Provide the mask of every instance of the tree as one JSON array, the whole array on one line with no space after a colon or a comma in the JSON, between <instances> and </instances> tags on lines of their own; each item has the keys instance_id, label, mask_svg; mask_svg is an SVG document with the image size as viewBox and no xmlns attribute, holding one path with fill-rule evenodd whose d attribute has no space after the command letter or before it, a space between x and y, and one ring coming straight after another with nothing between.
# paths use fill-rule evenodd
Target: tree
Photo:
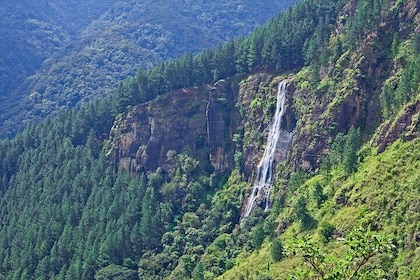
<instances>
[{"instance_id":1,"label":"tree","mask_svg":"<svg viewBox=\"0 0 420 280\"><path fill-rule=\"evenodd\" d=\"M203 264L200 262L199 262L192 272L192 276L194 280L204 280L204 271Z\"/></svg>"},{"instance_id":2,"label":"tree","mask_svg":"<svg viewBox=\"0 0 420 280\"><path fill-rule=\"evenodd\" d=\"M420 35L419 33L415 33L413 37L412 46L413 53L416 55L420 54Z\"/></svg>"},{"instance_id":3,"label":"tree","mask_svg":"<svg viewBox=\"0 0 420 280\"><path fill-rule=\"evenodd\" d=\"M320 206L324 201L326 198L324 194L323 193L323 189L320 183L318 183L318 182L314 184L312 191L312 196L316 203L317 207L321 207Z\"/></svg>"},{"instance_id":4,"label":"tree","mask_svg":"<svg viewBox=\"0 0 420 280\"><path fill-rule=\"evenodd\" d=\"M393 40L391 46L391 51L394 58L397 56L398 52L399 43L400 43L399 41L398 32L395 32L393 36Z\"/></svg>"},{"instance_id":5,"label":"tree","mask_svg":"<svg viewBox=\"0 0 420 280\"><path fill-rule=\"evenodd\" d=\"M262 225L260 224L253 228L251 232L252 244L254 248L259 249L261 246L266 236L266 234Z\"/></svg>"},{"instance_id":6,"label":"tree","mask_svg":"<svg viewBox=\"0 0 420 280\"><path fill-rule=\"evenodd\" d=\"M109 279L118 280L135 280L139 279L136 271L128 268L113 264L106 267L100 269L95 275L95 280L111 280Z\"/></svg>"},{"instance_id":7,"label":"tree","mask_svg":"<svg viewBox=\"0 0 420 280\"><path fill-rule=\"evenodd\" d=\"M343 45L341 40L340 37L338 37L333 47L333 55L332 57L333 61L337 61L343 53Z\"/></svg>"},{"instance_id":8,"label":"tree","mask_svg":"<svg viewBox=\"0 0 420 280\"><path fill-rule=\"evenodd\" d=\"M392 115L393 109L393 93L392 91L388 85L385 85L382 89L382 90L379 96L382 112L383 118L385 119Z\"/></svg>"},{"instance_id":9,"label":"tree","mask_svg":"<svg viewBox=\"0 0 420 280\"><path fill-rule=\"evenodd\" d=\"M146 191L145 195L143 199L142 206L140 225L140 231L142 238L143 243L146 248L150 250L156 248L160 242L161 236L160 231L161 233L160 210L160 205L157 199L154 188L148 187Z\"/></svg>"},{"instance_id":10,"label":"tree","mask_svg":"<svg viewBox=\"0 0 420 280\"><path fill-rule=\"evenodd\" d=\"M289 188L291 191L295 191L299 189L306 179L305 174L302 172L293 172L290 174L289 183L288 181Z\"/></svg>"},{"instance_id":11,"label":"tree","mask_svg":"<svg viewBox=\"0 0 420 280\"><path fill-rule=\"evenodd\" d=\"M283 246L281 242L277 237L276 239L274 239L271 245L270 253L273 260L277 262L278 261L280 261L283 257Z\"/></svg>"},{"instance_id":12,"label":"tree","mask_svg":"<svg viewBox=\"0 0 420 280\"><path fill-rule=\"evenodd\" d=\"M345 170L347 174L350 174L354 172L357 166L357 152L360 146L360 130L353 127L352 126L349 130L348 134L346 135L346 139L343 150L343 165Z\"/></svg>"},{"instance_id":13,"label":"tree","mask_svg":"<svg viewBox=\"0 0 420 280\"><path fill-rule=\"evenodd\" d=\"M307 200L301 195L300 195L297 200L294 206L293 210L294 216L295 214L295 219L301 221L303 229L309 229L313 226L314 220L309 213L308 209L307 208Z\"/></svg>"},{"instance_id":14,"label":"tree","mask_svg":"<svg viewBox=\"0 0 420 280\"><path fill-rule=\"evenodd\" d=\"M308 268L297 271L292 274L293 279L306 279L310 278L321 279L374 279L377 272L382 269L381 264L377 265L372 261L381 255L392 254L395 247L389 237L382 233L371 231L370 227L367 228L359 227L352 230L342 239L337 241L342 247L339 258L334 254L325 254L310 236L296 239L290 253L300 256ZM344 249L344 255L341 254Z\"/></svg>"},{"instance_id":15,"label":"tree","mask_svg":"<svg viewBox=\"0 0 420 280\"><path fill-rule=\"evenodd\" d=\"M336 230L335 226L328 222L321 222L320 227L319 225L319 230L321 237L323 243L327 243L331 241L336 231Z\"/></svg>"},{"instance_id":16,"label":"tree","mask_svg":"<svg viewBox=\"0 0 420 280\"><path fill-rule=\"evenodd\" d=\"M350 174L354 172L356 168L357 164L357 152L360 147L361 142L360 129L358 128L351 127L347 134L339 133L336 136L334 140L331 144L330 154L328 156L328 160L331 164L336 165L341 165L343 168L346 174Z\"/></svg>"}]
</instances>

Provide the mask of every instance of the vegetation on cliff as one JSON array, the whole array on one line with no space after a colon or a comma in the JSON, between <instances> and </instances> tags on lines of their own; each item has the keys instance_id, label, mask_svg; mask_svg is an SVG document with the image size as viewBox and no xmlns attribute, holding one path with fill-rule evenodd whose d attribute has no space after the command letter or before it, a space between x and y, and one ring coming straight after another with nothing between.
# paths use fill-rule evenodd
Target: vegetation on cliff
<instances>
[{"instance_id":1,"label":"vegetation on cliff","mask_svg":"<svg viewBox=\"0 0 420 280\"><path fill-rule=\"evenodd\" d=\"M57 117L30 127L12 139L0 141L0 217L0 279L216 279L371 279L377 277L393 279L418 279L420 222L419 217L420 123L419 10L415 0L398 1L384 0L328 1L304 0L247 37L239 39L215 49L165 62L150 70L139 70L136 76L123 81L113 97L75 110L61 112ZM284 77L289 80L284 128L294 131L286 161L277 163L271 210L265 212L259 207L239 225L242 207L252 180L252 167L261 153L267 126L273 111L275 87ZM180 139L176 134L196 135L185 129L183 125L221 134L182 141L180 147L171 143ZM229 158L227 165L217 164L220 154ZM161 164L154 166L146 164L151 156ZM164 127L159 123L170 118L171 113L174 121ZM212 116L213 126L222 127L222 131L208 129ZM199 154L197 147L207 152L208 157ZM159 127L166 133L152 131Z\"/></svg>"}]
</instances>

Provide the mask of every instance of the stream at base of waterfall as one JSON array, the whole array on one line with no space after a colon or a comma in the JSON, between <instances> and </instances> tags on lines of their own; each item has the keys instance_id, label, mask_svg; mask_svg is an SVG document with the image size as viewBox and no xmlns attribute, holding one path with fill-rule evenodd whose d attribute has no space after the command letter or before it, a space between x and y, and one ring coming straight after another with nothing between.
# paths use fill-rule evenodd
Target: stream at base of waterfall
<instances>
[{"instance_id":1,"label":"stream at base of waterfall","mask_svg":"<svg viewBox=\"0 0 420 280\"><path fill-rule=\"evenodd\" d=\"M264 203L264 207L265 211L269 209L270 205L270 193L274 178L273 177L275 156L278 146L282 146L286 150L292 135L292 133L281 130L281 120L285 110L286 91L288 80L284 80L279 83L277 93L277 98L276 111L271 124L264 153L257 167L257 175L253 185L252 193L248 199L244 213L243 218L249 217L253 209L259 204Z\"/></svg>"}]
</instances>

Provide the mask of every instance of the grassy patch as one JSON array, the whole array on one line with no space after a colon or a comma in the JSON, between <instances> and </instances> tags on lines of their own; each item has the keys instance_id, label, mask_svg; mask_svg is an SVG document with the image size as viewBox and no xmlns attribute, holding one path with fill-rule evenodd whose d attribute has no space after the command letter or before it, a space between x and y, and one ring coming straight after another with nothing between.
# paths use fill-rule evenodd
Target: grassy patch
<instances>
[{"instance_id":1,"label":"grassy patch","mask_svg":"<svg viewBox=\"0 0 420 280\"><path fill-rule=\"evenodd\" d=\"M381 154L377 155L367 152L363 163L359 164L358 170L352 175L348 177L340 177L333 169L329 176L319 174L308 179L301 187L299 194L307 194L309 212L317 221L318 227L310 230L303 230L299 222L291 220L285 231L280 234L279 238L286 247L292 246L296 237L311 235L315 241L319 243L323 250L330 254L339 255L342 248L339 242L323 243L323 235L327 234L333 236L333 240L338 237L344 236L351 230L359 226L369 226L375 231L383 232L391 236L397 248L395 257L389 257L385 260L377 260L383 263L381 268L389 275L397 275L402 279L418 279L419 275L417 269L420 264L420 260L418 251L419 245L415 237L420 230L420 205L419 201L420 193L420 138L409 142L398 141ZM235 266L217 279L256 279L262 275L267 275L275 279L286 279L294 269L298 269L305 266L302 260L290 255L277 262L272 261L270 254L271 242L266 240L261 249L249 255L243 253L237 261ZM288 201L278 216L277 222L284 221L292 215L292 206L297 196L289 193ZM318 184L322 185L326 199L318 208L310 195L312 188ZM341 196L345 196L345 200L340 200Z\"/></svg>"}]
</instances>

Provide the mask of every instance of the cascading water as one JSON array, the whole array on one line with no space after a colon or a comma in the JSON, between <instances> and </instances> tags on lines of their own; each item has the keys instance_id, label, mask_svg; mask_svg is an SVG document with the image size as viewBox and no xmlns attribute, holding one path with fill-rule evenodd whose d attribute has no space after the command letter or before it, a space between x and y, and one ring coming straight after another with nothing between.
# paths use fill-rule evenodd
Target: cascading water
<instances>
[{"instance_id":1,"label":"cascading water","mask_svg":"<svg viewBox=\"0 0 420 280\"><path fill-rule=\"evenodd\" d=\"M273 182L273 168L276 150L281 133L281 119L284 113L285 97L287 84L287 80L281 81L278 86L276 110L269 132L267 143L263 156L258 165L257 176L253 186L252 192L248 200L243 217L248 217L257 204L265 201L265 210L268 210L270 202L270 192ZM291 137L291 134L286 132L283 141L288 143Z\"/></svg>"}]
</instances>

